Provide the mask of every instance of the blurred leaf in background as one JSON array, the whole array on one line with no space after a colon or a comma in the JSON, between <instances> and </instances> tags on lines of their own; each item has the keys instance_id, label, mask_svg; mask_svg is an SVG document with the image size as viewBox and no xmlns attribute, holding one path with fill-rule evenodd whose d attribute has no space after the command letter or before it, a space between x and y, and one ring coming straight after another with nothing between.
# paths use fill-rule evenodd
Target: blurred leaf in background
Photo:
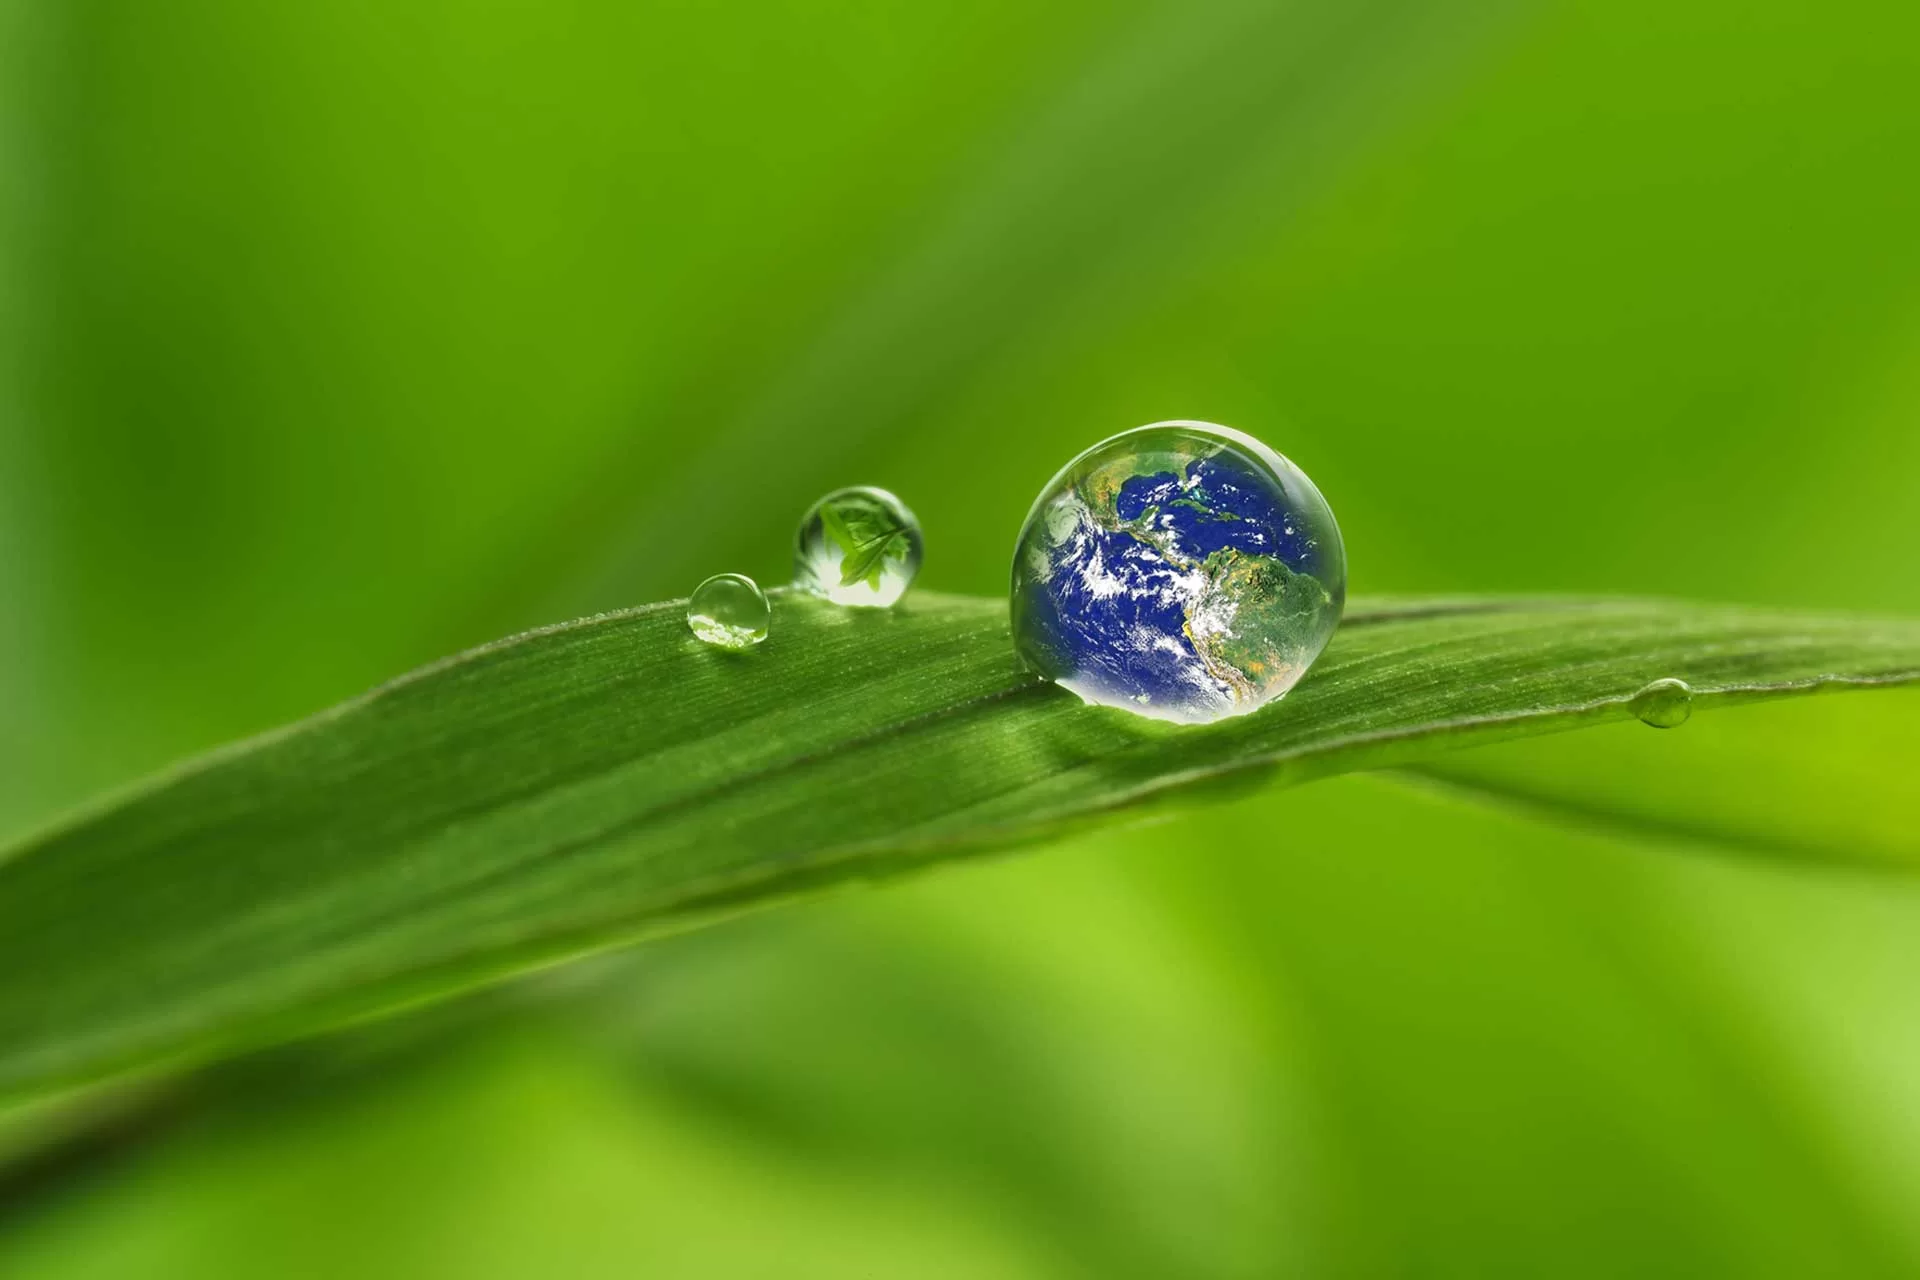
<instances>
[{"instance_id":1,"label":"blurred leaf in background","mask_svg":"<svg viewBox=\"0 0 1920 1280\"><path fill-rule=\"evenodd\" d=\"M1174 415L1224 420L1268 439L1312 472L1343 520L1358 591L1610 591L1920 614L1920 169L1920 11L1884 0L1054 4L430 4L288 6L3 0L0 19L0 827L15 831L178 755L304 713L462 644L595 608L674 596L721 569L781 579L793 519L829 486L886 484L926 523L928 587L997 594L1024 507L1060 461L1110 431ZM1920 1050L1909 995L1920 972L1920 903L1908 883L1762 863L1783 845L1911 843L1916 699L1893 693L1737 712L1663 736L1629 726L1462 763L1443 790L1350 778L644 949L354 1071L291 1054L202 1084L186 1116L82 1173L17 1196L0 1233L0 1272L40 1276L780 1274L993 1275L1909 1275L1920 1269ZM1702 849L1687 821L1700 805L1741 818L1753 847Z\"/></svg>"}]
</instances>

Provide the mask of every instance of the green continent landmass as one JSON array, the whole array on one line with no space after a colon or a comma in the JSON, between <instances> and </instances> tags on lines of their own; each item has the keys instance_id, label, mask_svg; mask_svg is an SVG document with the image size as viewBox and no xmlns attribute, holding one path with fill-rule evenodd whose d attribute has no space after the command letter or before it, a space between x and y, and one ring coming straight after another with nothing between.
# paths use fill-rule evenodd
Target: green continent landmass
<instances>
[{"instance_id":1,"label":"green continent landmass","mask_svg":"<svg viewBox=\"0 0 1920 1280\"><path fill-rule=\"evenodd\" d=\"M1135 460L1123 456L1091 469L1073 485L1098 524L1109 529L1118 525L1117 502L1121 486L1135 474Z\"/></svg>"},{"instance_id":2,"label":"green continent landmass","mask_svg":"<svg viewBox=\"0 0 1920 1280\"><path fill-rule=\"evenodd\" d=\"M1230 634L1213 637L1202 652L1203 659L1217 672L1224 666L1241 677L1231 684L1267 685L1299 664L1331 599L1326 587L1311 575L1292 571L1276 558L1225 551L1209 557L1207 566L1212 583L1209 593L1238 601Z\"/></svg>"},{"instance_id":3,"label":"green continent landmass","mask_svg":"<svg viewBox=\"0 0 1920 1280\"><path fill-rule=\"evenodd\" d=\"M1171 441L1154 445L1149 455L1156 465L1147 467L1141 454L1121 453L1092 467L1072 484L1103 528L1133 528L1118 519L1117 502L1122 486L1128 481L1142 475L1151 475L1166 471L1185 477L1189 468L1194 463L1219 451L1215 448L1190 445L1183 441ZM1151 518L1154 512L1150 508L1143 518Z\"/></svg>"}]
</instances>

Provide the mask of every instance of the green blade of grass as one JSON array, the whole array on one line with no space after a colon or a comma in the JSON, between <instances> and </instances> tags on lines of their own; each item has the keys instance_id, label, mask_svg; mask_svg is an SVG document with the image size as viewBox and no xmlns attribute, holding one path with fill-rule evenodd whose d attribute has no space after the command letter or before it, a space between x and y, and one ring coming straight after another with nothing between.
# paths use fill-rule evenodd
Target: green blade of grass
<instances>
[{"instance_id":1,"label":"green blade of grass","mask_svg":"<svg viewBox=\"0 0 1920 1280\"><path fill-rule=\"evenodd\" d=\"M218 1057L704 918L828 885L1031 841L1071 826L1135 814L1160 799L1245 781L1297 782L1340 771L1410 763L1464 745L1620 718L1638 687L1662 675L1690 680L1700 707L1821 688L1920 679L1920 626L1648 602L1411 602L1356 608L1310 677L1281 704L1206 729L1168 726L1092 707L1018 669L1000 601L921 594L896 611L845 610L776 592L772 639L747 655L706 648L688 636L677 602L537 630L436 664L295 726L225 749L110 800L0 857L0 1094L24 1096L142 1066Z\"/></svg>"},{"instance_id":2,"label":"green blade of grass","mask_svg":"<svg viewBox=\"0 0 1920 1280\"><path fill-rule=\"evenodd\" d=\"M1419 763L1399 773L1410 782L1585 829L1611 829L1630 836L1806 865L1903 870L1920 869L1920 794L1888 779L1920 758L1920 686L1873 698L1800 700L1706 718L1678 735L1644 734L1631 724L1590 733L1503 743Z\"/></svg>"}]
</instances>

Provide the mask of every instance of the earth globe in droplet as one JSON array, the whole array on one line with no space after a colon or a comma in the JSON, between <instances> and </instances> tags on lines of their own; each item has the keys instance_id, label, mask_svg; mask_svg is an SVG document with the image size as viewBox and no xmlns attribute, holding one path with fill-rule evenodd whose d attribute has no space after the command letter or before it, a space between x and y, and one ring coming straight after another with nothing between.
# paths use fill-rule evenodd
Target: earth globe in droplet
<instances>
[{"instance_id":1,"label":"earth globe in droplet","mask_svg":"<svg viewBox=\"0 0 1920 1280\"><path fill-rule=\"evenodd\" d=\"M1021 530L1012 566L1011 620L1016 649L1028 667L1092 702L1163 720L1200 724L1250 712L1291 690L1324 648L1339 623L1347 586L1344 547L1331 508L1304 472L1259 440L1231 428L1192 420L1149 425L1105 439L1069 462L1037 497Z\"/></svg>"}]
</instances>

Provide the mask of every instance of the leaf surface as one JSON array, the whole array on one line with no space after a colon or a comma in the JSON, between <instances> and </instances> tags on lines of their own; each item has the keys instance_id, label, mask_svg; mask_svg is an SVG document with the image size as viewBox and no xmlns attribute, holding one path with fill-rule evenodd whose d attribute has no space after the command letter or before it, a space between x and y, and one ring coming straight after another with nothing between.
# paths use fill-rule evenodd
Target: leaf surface
<instances>
[{"instance_id":1,"label":"leaf surface","mask_svg":"<svg viewBox=\"0 0 1920 1280\"><path fill-rule=\"evenodd\" d=\"M1422 762L1401 773L1417 785L1457 792L1467 798L1591 830L1599 827L1670 845L1690 844L1795 864L1905 871L1920 869L1920 791L1906 782L1920 758L1920 685L1870 698L1798 699L1690 721L1683 731L1666 735L1645 733L1629 724L1593 732L1503 743Z\"/></svg>"},{"instance_id":2,"label":"leaf surface","mask_svg":"<svg viewBox=\"0 0 1920 1280\"><path fill-rule=\"evenodd\" d=\"M1689 680L1699 709L1786 693L1920 679L1920 625L1651 602L1409 601L1357 606L1309 678L1281 703L1211 727L1174 727L1088 706L1017 667L1000 601L919 593L899 610L844 610L777 591L771 640L748 654L721 652L690 638L677 601L542 629L450 658L296 725L219 751L106 801L0 859L0 1095L27 1095L141 1066L220 1056L805 890L1023 843L1201 790L1411 763L1465 745L1624 718L1631 695L1655 677Z\"/></svg>"}]
</instances>

